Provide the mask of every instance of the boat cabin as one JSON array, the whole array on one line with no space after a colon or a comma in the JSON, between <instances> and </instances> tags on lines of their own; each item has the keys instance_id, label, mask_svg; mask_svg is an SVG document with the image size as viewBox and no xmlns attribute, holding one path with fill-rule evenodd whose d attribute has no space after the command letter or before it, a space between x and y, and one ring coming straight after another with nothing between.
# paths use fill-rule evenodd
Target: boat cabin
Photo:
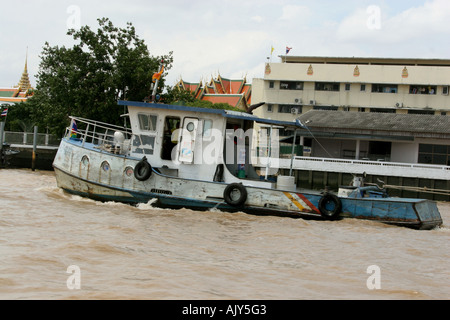
<instances>
[{"instance_id":1,"label":"boat cabin","mask_svg":"<svg viewBox=\"0 0 450 320\"><path fill-rule=\"evenodd\" d=\"M263 155L268 157L278 151L275 144L279 141L278 129L285 127L297 128L298 124L294 122L285 122L259 118L247 113L233 111L137 102L119 101L119 105L127 106L133 137L122 147L129 150L130 157L141 158L146 157L149 163L163 174L180 178L230 183L237 182L263 187L273 187L273 181L270 181L270 175L278 171L270 172L272 166L269 162L264 172L256 171L252 164L252 157ZM259 123L258 130L254 125L255 121Z\"/></svg>"}]
</instances>

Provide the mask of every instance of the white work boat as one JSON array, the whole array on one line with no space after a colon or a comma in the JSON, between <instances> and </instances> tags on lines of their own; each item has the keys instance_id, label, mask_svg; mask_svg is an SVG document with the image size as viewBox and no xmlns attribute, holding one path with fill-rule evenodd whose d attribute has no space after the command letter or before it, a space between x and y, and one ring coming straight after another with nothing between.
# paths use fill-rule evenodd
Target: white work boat
<instances>
[{"instance_id":1,"label":"white work boat","mask_svg":"<svg viewBox=\"0 0 450 320\"><path fill-rule=\"evenodd\" d=\"M208 209L212 208L233 212L240 211L252 214L331 220L343 218L358 218L420 229L431 229L442 225L442 219L435 202L427 200L391 198L375 187L358 187L337 193L297 190L294 175L276 176L278 169L274 160L279 139L276 133L279 128L302 130L303 126L298 121L286 122L264 119L242 112L140 102L119 101L119 105L127 107L131 128L118 127L72 116L72 123L61 143L53 164L58 186L70 193L102 201L113 201L131 203L147 203L152 200L156 206L175 208Z\"/></svg>"}]
</instances>

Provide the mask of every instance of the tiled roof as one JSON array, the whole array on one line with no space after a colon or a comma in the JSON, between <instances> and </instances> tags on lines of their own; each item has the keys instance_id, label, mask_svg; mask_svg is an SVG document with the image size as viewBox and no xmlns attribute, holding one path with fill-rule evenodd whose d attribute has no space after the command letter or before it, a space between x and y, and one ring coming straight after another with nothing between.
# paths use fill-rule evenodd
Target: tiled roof
<instances>
[{"instance_id":1,"label":"tiled roof","mask_svg":"<svg viewBox=\"0 0 450 320\"><path fill-rule=\"evenodd\" d=\"M231 105L245 110L250 106L251 98L251 93L252 85L246 83L246 78L234 80L223 78L219 75L216 79L212 78L209 83L204 86L200 83L198 84L201 88L190 83L180 80L177 85L177 87L185 89L195 93L197 99L210 101L214 103L227 103Z\"/></svg>"},{"instance_id":2,"label":"tiled roof","mask_svg":"<svg viewBox=\"0 0 450 320\"><path fill-rule=\"evenodd\" d=\"M17 95L18 93L18 88L0 88L0 97L13 97Z\"/></svg>"},{"instance_id":3,"label":"tiled roof","mask_svg":"<svg viewBox=\"0 0 450 320\"><path fill-rule=\"evenodd\" d=\"M380 133L394 135L406 135L427 137L432 136L437 137L440 135L450 136L450 116L432 115L379 113L360 112L334 111L312 110L298 117L304 125L306 122L308 127L314 130L333 132L360 133L371 134Z\"/></svg>"},{"instance_id":4,"label":"tiled roof","mask_svg":"<svg viewBox=\"0 0 450 320\"><path fill-rule=\"evenodd\" d=\"M227 103L231 105L232 106L238 106L242 99L243 99L243 95L239 95L219 94L207 94L203 96L202 100L209 101L213 103Z\"/></svg>"}]
</instances>

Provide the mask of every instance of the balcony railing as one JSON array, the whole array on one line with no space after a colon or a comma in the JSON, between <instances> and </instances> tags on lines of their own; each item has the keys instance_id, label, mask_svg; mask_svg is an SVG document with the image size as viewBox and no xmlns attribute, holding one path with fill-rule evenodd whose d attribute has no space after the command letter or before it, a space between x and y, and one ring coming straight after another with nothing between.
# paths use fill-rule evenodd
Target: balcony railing
<instances>
[{"instance_id":1,"label":"balcony railing","mask_svg":"<svg viewBox=\"0 0 450 320\"><path fill-rule=\"evenodd\" d=\"M297 156L292 163L293 170L298 170L319 171L345 173L361 174L365 173L371 175L390 176L407 177L429 179L450 180L450 166L433 165L425 164L398 163L392 162L356 160L325 158L301 157ZM270 164L278 164L280 169L291 169L291 159L271 159ZM258 166L264 167L267 162L267 158L258 158Z\"/></svg>"}]
</instances>

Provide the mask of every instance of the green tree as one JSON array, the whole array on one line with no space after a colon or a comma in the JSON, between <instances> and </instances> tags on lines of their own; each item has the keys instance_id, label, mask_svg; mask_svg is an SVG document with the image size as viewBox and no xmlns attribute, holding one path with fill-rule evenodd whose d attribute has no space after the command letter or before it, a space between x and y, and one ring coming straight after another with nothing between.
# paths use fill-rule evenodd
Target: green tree
<instances>
[{"instance_id":1,"label":"green tree","mask_svg":"<svg viewBox=\"0 0 450 320\"><path fill-rule=\"evenodd\" d=\"M191 91L176 87L172 87L168 86L166 89L166 91L162 96L161 103L172 104L184 104L188 103L193 102L196 100L193 93Z\"/></svg>"},{"instance_id":2,"label":"green tree","mask_svg":"<svg viewBox=\"0 0 450 320\"><path fill-rule=\"evenodd\" d=\"M188 90L183 89L175 87L167 87L166 93L162 95L162 102L169 104L178 104L186 106L195 107L215 109L223 109L237 111L241 112L244 111L238 108L234 107L227 103L211 103L213 102L197 99L195 98L193 93Z\"/></svg>"},{"instance_id":3,"label":"green tree","mask_svg":"<svg viewBox=\"0 0 450 320\"><path fill-rule=\"evenodd\" d=\"M84 26L77 30L70 29L67 34L73 37L76 43L72 48L55 46L45 43L41 56L41 60L37 77L37 86L34 96L27 102L33 109L32 116L37 124L43 128L48 127L52 133L61 134L69 123L68 116L77 116L114 124L122 124L120 117L124 110L117 105L117 100L122 99L142 101L151 96L152 75L158 71L163 60L166 72L172 67L173 59L172 51L166 55L156 57L150 56L149 50L144 41L139 38L134 27L131 23L127 23L126 28L116 28L108 18L98 19L99 27L95 33L89 26ZM161 78L159 86L164 88L164 78Z\"/></svg>"}]
</instances>

